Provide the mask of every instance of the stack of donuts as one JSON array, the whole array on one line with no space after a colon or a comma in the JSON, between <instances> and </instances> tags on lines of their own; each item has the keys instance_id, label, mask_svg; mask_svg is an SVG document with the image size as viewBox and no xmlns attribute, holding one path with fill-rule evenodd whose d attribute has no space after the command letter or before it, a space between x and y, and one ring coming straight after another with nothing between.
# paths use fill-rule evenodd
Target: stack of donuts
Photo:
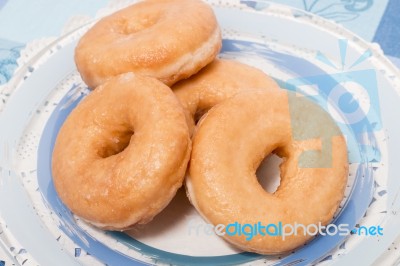
<instances>
[{"instance_id":1,"label":"stack of donuts","mask_svg":"<svg viewBox=\"0 0 400 266\"><path fill-rule=\"evenodd\" d=\"M200 0L145 0L128 7L98 21L80 40L75 50L75 62L82 79L92 90L69 115L59 132L52 156L52 171L55 188L61 200L73 213L99 228L111 230L126 230L135 225L149 222L166 207L184 182L188 198L204 219L211 224L228 224L233 222L256 224L260 222L276 223L327 224L331 221L343 197L348 175L347 150L345 140L332 118L318 106L305 98L279 88L275 81L260 70L236 61L217 59L221 46L221 32L212 8ZM259 234L248 241L244 235L229 236L225 233L224 238L241 249L264 254L282 253L295 249L310 240L312 236L305 234L292 235L285 239ZM283 158L280 185L274 193L267 193L257 181L256 171L262 160L272 152Z\"/></svg>"}]
</instances>

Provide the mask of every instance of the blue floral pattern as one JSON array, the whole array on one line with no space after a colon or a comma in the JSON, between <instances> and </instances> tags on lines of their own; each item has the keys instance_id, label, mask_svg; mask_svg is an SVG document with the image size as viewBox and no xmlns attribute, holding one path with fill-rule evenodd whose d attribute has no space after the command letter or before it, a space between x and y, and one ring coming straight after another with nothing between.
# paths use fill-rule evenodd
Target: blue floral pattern
<instances>
[{"instance_id":1,"label":"blue floral pattern","mask_svg":"<svg viewBox=\"0 0 400 266\"><path fill-rule=\"evenodd\" d=\"M326 18L336 20L334 21L340 22L353 20L359 17L361 12L365 11L372 7L373 3L373 0L312 0L303 0L304 10L314 13Z\"/></svg>"},{"instance_id":2,"label":"blue floral pattern","mask_svg":"<svg viewBox=\"0 0 400 266\"><path fill-rule=\"evenodd\" d=\"M17 46L9 49L0 49L0 85L6 83L12 76L14 72L17 67L17 59L18 59L20 55L20 51L22 48L22 46Z\"/></svg>"},{"instance_id":3,"label":"blue floral pattern","mask_svg":"<svg viewBox=\"0 0 400 266\"><path fill-rule=\"evenodd\" d=\"M319 15L325 18L334 20L338 22L352 21L358 18L362 12L369 10L374 4L373 0L302 0L303 10ZM266 2L249 0L243 0L240 2L257 10L261 10L268 7L270 5Z\"/></svg>"}]
</instances>

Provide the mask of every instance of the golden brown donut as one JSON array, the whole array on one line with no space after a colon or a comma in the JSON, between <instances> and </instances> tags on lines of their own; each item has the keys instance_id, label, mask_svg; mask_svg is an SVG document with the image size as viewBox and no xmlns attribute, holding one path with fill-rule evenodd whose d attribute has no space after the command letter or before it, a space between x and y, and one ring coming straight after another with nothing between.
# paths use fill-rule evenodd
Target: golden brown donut
<instances>
[{"instance_id":1,"label":"golden brown donut","mask_svg":"<svg viewBox=\"0 0 400 266\"><path fill-rule=\"evenodd\" d=\"M172 87L174 92L184 107L190 131L193 133L195 121L208 110L219 103L231 97L239 92L251 89L269 89L274 90L280 88L275 81L260 70L245 64L233 60L217 59L196 74L188 79L180 81Z\"/></svg>"},{"instance_id":2,"label":"golden brown donut","mask_svg":"<svg viewBox=\"0 0 400 266\"><path fill-rule=\"evenodd\" d=\"M94 88L113 76L128 72L154 77L169 85L190 76L212 61L218 53L222 45L220 30L213 12L212 8L200 0L145 0L130 6L100 20L80 39L75 51L75 61L82 78L90 88Z\"/></svg>"},{"instance_id":3,"label":"golden brown donut","mask_svg":"<svg viewBox=\"0 0 400 266\"><path fill-rule=\"evenodd\" d=\"M147 223L168 204L182 184L190 154L191 143L185 117L181 106L171 90L167 86L155 79L127 73L110 79L86 97L69 115L58 134L52 157L52 169L54 184L59 197L76 215L101 228L117 230L127 229L136 223Z\"/></svg>"},{"instance_id":4,"label":"golden brown donut","mask_svg":"<svg viewBox=\"0 0 400 266\"><path fill-rule=\"evenodd\" d=\"M226 226L231 223L246 224L290 224L302 224L306 226L320 223L324 225L330 222L343 197L348 173L347 149L344 137L330 116L321 108L304 97L299 97L284 90L259 90L240 93L211 109L200 121L193 139L193 147L190 165L190 174L186 182L188 195L192 203L204 218L214 225L222 224ZM264 235L259 233L248 241L246 235L223 235L225 239L243 250L265 254L281 253L292 250L307 242L312 236L303 234L302 228L298 228L297 235L286 236L285 240L278 236ZM272 194L266 192L257 181L256 170L264 158L273 151L282 157L280 187Z\"/></svg>"}]
</instances>

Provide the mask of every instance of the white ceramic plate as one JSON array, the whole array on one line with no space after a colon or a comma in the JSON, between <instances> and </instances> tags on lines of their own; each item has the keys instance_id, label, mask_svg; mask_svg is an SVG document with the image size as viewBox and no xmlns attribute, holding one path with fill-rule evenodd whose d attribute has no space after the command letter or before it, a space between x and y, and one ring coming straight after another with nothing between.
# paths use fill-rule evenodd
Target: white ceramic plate
<instances>
[{"instance_id":1,"label":"white ceramic plate","mask_svg":"<svg viewBox=\"0 0 400 266\"><path fill-rule=\"evenodd\" d=\"M74 48L79 38L88 27L84 27L57 41L15 76L11 95L0 117L0 233L1 245L15 262L25 265L134 265L139 264L220 265L246 264L257 265L302 265L314 263L349 263L368 264L383 260L394 261L398 254L385 252L398 235L400 200L397 196L400 186L397 176L400 166L395 160L400 157L400 129L395 114L400 114L399 73L382 54L379 50L338 25L302 11L274 4L252 1L211 1L223 31L223 48L219 57L235 59L259 68L273 77L286 89L302 92L331 113L346 136L351 164L349 182L345 197L333 223L346 223L353 227L379 225L384 228L383 236L352 235L319 237L292 253L280 256L264 256L240 251L201 229L205 224L181 191L169 206L148 225L138 227L128 233L99 231L74 217L58 198L53 187L50 168L52 147L58 131L66 117L88 91L76 70L73 60Z\"/></svg>"}]
</instances>

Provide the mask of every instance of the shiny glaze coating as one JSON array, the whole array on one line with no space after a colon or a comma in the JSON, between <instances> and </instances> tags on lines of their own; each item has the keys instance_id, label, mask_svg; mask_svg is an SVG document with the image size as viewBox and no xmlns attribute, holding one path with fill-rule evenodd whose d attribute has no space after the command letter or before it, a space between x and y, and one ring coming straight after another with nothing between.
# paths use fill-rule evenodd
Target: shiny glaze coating
<instances>
[{"instance_id":1,"label":"shiny glaze coating","mask_svg":"<svg viewBox=\"0 0 400 266\"><path fill-rule=\"evenodd\" d=\"M172 87L174 92L184 107L190 131L193 132L196 120L214 106L223 101L242 91L246 91L250 89L262 89L275 90L280 88L273 79L260 70L234 60L217 59L204 68L198 73L188 79L180 81Z\"/></svg>"},{"instance_id":2,"label":"shiny glaze coating","mask_svg":"<svg viewBox=\"0 0 400 266\"><path fill-rule=\"evenodd\" d=\"M75 61L82 78L90 88L94 88L101 84L111 77L124 73L131 72L156 78L168 85L171 85L181 79L187 78L198 71L213 60L221 48L221 33L214 14L212 8L202 1L198 0L145 0L130 6L100 20L80 39L75 51Z\"/></svg>"},{"instance_id":3,"label":"shiny glaze coating","mask_svg":"<svg viewBox=\"0 0 400 266\"><path fill-rule=\"evenodd\" d=\"M311 225L320 223L324 226L331 221L344 195L348 173L347 149L344 137L330 116L321 108L304 97L282 90L259 90L240 93L211 109L200 121L193 138L193 147L190 165L190 173L186 180L187 193L192 203L204 218L213 225L234 223L245 224L256 224L260 222L265 225L272 223ZM251 240L247 240L245 235L223 236L226 240L244 250L265 254L283 253L297 248L311 239L312 235L304 235L301 227L296 235L287 236L285 240L278 236L256 234ZM264 158L273 151L282 158L280 187L273 194L266 192L257 181L256 170ZM315 156L306 153L313 150Z\"/></svg>"},{"instance_id":4,"label":"shiny glaze coating","mask_svg":"<svg viewBox=\"0 0 400 266\"><path fill-rule=\"evenodd\" d=\"M117 230L127 229L136 223L147 223L168 204L182 184L190 154L191 144L189 133L182 108L170 88L157 80L128 73L111 79L89 94L69 115L58 134L52 157L52 169L54 184L59 197L76 215L101 228Z\"/></svg>"}]
</instances>

